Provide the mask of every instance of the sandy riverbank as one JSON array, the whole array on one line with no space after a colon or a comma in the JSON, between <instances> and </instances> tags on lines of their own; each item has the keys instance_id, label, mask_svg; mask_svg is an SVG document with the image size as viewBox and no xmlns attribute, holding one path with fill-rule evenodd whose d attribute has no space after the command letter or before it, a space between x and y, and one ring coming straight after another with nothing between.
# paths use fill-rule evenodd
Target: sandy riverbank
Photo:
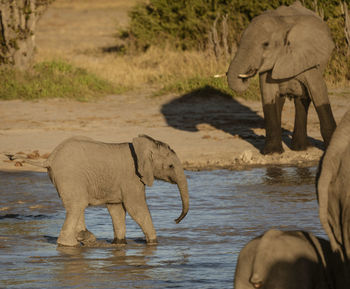
<instances>
[{"instance_id":1,"label":"sandy riverbank","mask_svg":"<svg viewBox=\"0 0 350 289\"><path fill-rule=\"evenodd\" d=\"M169 144L177 153L186 169L234 168L274 164L289 165L316 165L323 152L323 144L319 129L319 122L314 108L310 106L308 133L314 146L303 152L294 152L289 149L294 120L294 110L292 101L287 101L283 113L283 136L285 153L279 155L263 156L259 152L263 145L265 132L261 104L255 101L235 100L211 93L206 97L197 97L193 95L152 97L140 94L130 94L106 97L95 102L84 103L66 100L43 100L32 102L16 100L0 102L0 170L37 170L37 168L24 163L9 162L4 154L22 152L30 154L37 150L39 156L44 156L51 152L55 146L68 137L75 135L84 135L106 142L128 142L139 134L147 134ZM348 98L341 95L332 95L331 100L334 113L337 123L348 108Z\"/></svg>"}]
</instances>

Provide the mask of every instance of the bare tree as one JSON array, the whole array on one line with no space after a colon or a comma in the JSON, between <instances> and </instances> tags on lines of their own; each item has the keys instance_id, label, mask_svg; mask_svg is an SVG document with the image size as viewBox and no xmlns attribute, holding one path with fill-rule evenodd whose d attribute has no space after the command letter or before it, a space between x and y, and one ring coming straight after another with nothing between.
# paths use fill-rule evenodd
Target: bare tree
<instances>
[{"instance_id":1,"label":"bare tree","mask_svg":"<svg viewBox=\"0 0 350 289\"><path fill-rule=\"evenodd\" d=\"M347 2L341 2L341 5L342 11L344 15L344 20L345 24L344 27L344 31L348 45L348 52L350 49L350 19L348 7L346 3Z\"/></svg>"},{"instance_id":2,"label":"bare tree","mask_svg":"<svg viewBox=\"0 0 350 289\"><path fill-rule=\"evenodd\" d=\"M227 25L228 20L228 16L227 14L223 16L218 15L215 20L209 32L208 39L208 47L209 51L213 51L217 59L224 57L226 61L230 59L232 55L236 52L236 44L232 42L231 46L229 45L228 24ZM221 31L218 25L219 21L221 21Z\"/></svg>"},{"instance_id":3,"label":"bare tree","mask_svg":"<svg viewBox=\"0 0 350 289\"><path fill-rule=\"evenodd\" d=\"M221 56L221 47L218 33L217 28L217 23L220 17L220 15L218 15L215 20L211 29L209 33L209 45L214 51L215 55L217 59Z\"/></svg>"},{"instance_id":4,"label":"bare tree","mask_svg":"<svg viewBox=\"0 0 350 289\"><path fill-rule=\"evenodd\" d=\"M10 65L23 70L29 67L33 59L35 44L35 29L36 23L40 16L45 10L48 5L55 0L0 0L0 65Z\"/></svg>"},{"instance_id":5,"label":"bare tree","mask_svg":"<svg viewBox=\"0 0 350 289\"><path fill-rule=\"evenodd\" d=\"M313 7L315 12L320 16L323 21L324 19L324 10L323 8L319 6L318 0L314 0L313 3Z\"/></svg>"}]
</instances>

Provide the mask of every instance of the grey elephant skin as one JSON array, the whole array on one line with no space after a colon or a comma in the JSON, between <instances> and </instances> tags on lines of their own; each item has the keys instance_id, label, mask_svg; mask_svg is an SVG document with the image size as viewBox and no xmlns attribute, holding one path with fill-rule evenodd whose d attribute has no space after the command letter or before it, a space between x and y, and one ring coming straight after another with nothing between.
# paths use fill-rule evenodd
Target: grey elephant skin
<instances>
[{"instance_id":1,"label":"grey elephant skin","mask_svg":"<svg viewBox=\"0 0 350 289\"><path fill-rule=\"evenodd\" d=\"M333 250L342 254L344 261L349 262L350 258L350 109L343 117L334 133L330 143L324 155L319 168L319 175L317 181L317 190L319 206L319 216L322 224L330 240Z\"/></svg>"},{"instance_id":2,"label":"grey elephant skin","mask_svg":"<svg viewBox=\"0 0 350 289\"><path fill-rule=\"evenodd\" d=\"M283 153L281 125L281 115L286 96L294 99L295 109L295 120L292 141L292 150L305 150L309 145L307 138L307 116L310 102L312 101L316 109L319 118L322 138L327 147L336 125L329 102L327 88L323 78L323 73L334 47L329 28L316 13L303 7L299 1L288 7L283 6L271 11L267 11L253 19L243 33L237 52L229 67L227 74L228 83L231 89L238 92L244 91L248 86L249 79L259 73L259 79L265 123L266 134L265 145L261 152L264 154Z\"/></svg>"},{"instance_id":3,"label":"grey elephant skin","mask_svg":"<svg viewBox=\"0 0 350 289\"><path fill-rule=\"evenodd\" d=\"M152 186L154 179L158 179L178 185L182 201L182 212L176 222L180 222L187 214L189 207L189 201L187 181L182 165L175 152L166 144L144 135L132 139L132 143L124 143L116 144L99 142L86 137L74 137L64 141L55 148L43 165L48 171L51 181L55 186L66 210L65 220L57 241L58 245L69 246L76 246L83 242L90 242L96 239L94 235L86 229L84 214L85 208L92 205L106 205L112 218L114 230L114 243L121 244L126 243L125 234L125 219L126 211L136 221L144 233L148 244L153 244L157 242L156 234L146 201L145 192L145 185Z\"/></svg>"},{"instance_id":4,"label":"grey elephant skin","mask_svg":"<svg viewBox=\"0 0 350 289\"><path fill-rule=\"evenodd\" d=\"M349 288L345 282L342 273L342 263L339 255L332 251L329 242L321 238L316 237L310 233L299 231L291 231L269 230L263 235L248 242L240 252L235 273L234 284L234 289L312 289Z\"/></svg>"}]
</instances>

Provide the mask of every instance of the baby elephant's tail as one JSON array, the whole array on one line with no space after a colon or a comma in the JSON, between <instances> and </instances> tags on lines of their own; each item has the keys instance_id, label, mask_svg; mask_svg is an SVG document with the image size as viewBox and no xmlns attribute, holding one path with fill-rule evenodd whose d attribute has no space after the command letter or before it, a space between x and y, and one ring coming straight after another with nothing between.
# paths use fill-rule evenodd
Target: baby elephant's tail
<instances>
[{"instance_id":1,"label":"baby elephant's tail","mask_svg":"<svg viewBox=\"0 0 350 289\"><path fill-rule=\"evenodd\" d=\"M22 161L31 165L44 168L48 168L49 167L49 163L48 160L42 161L34 161L30 159L27 158L29 157L22 155L24 154L13 154L15 155L9 154L5 154L9 159L10 160L12 161L17 159L22 160Z\"/></svg>"}]
</instances>

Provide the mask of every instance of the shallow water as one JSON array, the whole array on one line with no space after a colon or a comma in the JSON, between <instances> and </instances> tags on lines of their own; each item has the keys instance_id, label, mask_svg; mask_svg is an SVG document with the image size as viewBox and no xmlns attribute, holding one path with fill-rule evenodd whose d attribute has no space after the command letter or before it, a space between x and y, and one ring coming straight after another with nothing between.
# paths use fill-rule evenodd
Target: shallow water
<instances>
[{"instance_id":1,"label":"shallow water","mask_svg":"<svg viewBox=\"0 0 350 289\"><path fill-rule=\"evenodd\" d=\"M64 248L56 246L56 240L63 222L65 213L54 187L45 173L8 173L0 172L0 271L0 288L198 288L232 288L234 271L238 253L247 241L273 227L288 230L300 229L309 231L319 236L324 236L318 217L317 204L314 185L316 168L299 168L276 167L254 169L246 171L230 171L222 170L206 172L187 172L190 196L190 210L188 215L178 226L173 220L181 213L181 202L176 185L156 181L152 188L147 188L147 197L159 242L158 246L146 246L141 230L131 218L127 216L127 246L120 248L111 247L103 248ZM91 207L86 210L86 221L88 229L94 233L98 239L108 243L114 238L111 220L106 209L102 207Z\"/></svg>"}]
</instances>

